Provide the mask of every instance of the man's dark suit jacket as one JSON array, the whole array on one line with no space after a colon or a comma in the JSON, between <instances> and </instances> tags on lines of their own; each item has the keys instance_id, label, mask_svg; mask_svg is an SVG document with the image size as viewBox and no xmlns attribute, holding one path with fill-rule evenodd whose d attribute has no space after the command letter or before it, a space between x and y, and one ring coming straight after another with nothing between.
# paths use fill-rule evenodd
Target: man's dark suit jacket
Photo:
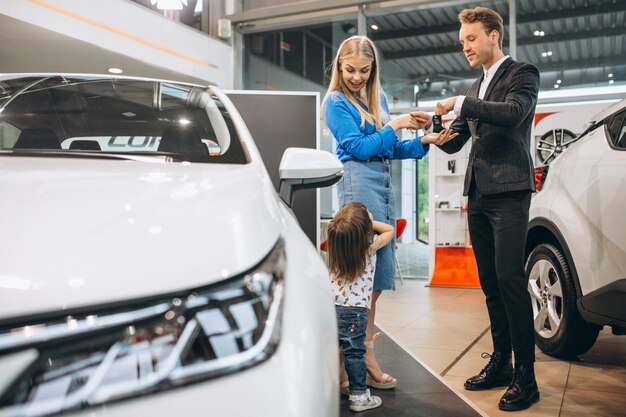
<instances>
[{"instance_id":1,"label":"man's dark suit jacket","mask_svg":"<svg viewBox=\"0 0 626 417\"><path fill-rule=\"evenodd\" d=\"M464 184L464 195L468 195L473 175L477 192L482 195L524 190L535 191L533 164L530 149L531 131L539 88L539 71L534 65L507 58L496 71L483 100L477 98L483 75L467 91L460 114L451 125L452 129L461 135L439 147L449 154L459 151L471 137L472 143Z\"/></svg>"}]
</instances>

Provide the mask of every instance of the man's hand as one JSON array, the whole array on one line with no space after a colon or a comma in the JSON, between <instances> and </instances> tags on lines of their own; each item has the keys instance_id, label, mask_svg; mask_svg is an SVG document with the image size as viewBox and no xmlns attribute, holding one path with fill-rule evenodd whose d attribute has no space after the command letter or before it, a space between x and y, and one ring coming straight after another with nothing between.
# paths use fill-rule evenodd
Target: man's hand
<instances>
[{"instance_id":1,"label":"man's hand","mask_svg":"<svg viewBox=\"0 0 626 417\"><path fill-rule=\"evenodd\" d=\"M432 124L432 120L431 116L427 113L423 111L413 111L409 113L415 120L417 122L418 128L423 130L426 129L430 129L430 128Z\"/></svg>"},{"instance_id":2,"label":"man's hand","mask_svg":"<svg viewBox=\"0 0 626 417\"><path fill-rule=\"evenodd\" d=\"M426 144L441 145L458 136L460 134L450 129L445 129L439 133L431 133L423 136L421 139L422 144Z\"/></svg>"},{"instance_id":3,"label":"man's hand","mask_svg":"<svg viewBox=\"0 0 626 417\"><path fill-rule=\"evenodd\" d=\"M438 102L436 105L435 110L435 114L438 115L444 115L448 113L453 110L456 103L457 97L458 96L454 96L444 101Z\"/></svg>"}]
</instances>

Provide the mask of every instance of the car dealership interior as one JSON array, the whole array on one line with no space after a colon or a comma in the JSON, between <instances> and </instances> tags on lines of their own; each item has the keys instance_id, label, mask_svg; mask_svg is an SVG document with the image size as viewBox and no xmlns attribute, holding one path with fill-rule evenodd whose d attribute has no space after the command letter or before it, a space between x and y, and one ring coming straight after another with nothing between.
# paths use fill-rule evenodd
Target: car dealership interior
<instances>
[{"instance_id":1,"label":"car dealership interior","mask_svg":"<svg viewBox=\"0 0 626 417\"><path fill-rule=\"evenodd\" d=\"M352 415L408 417L521 416L561 417L626 415L626 67L626 0L106 0L0 0L0 36L0 222L0 416L165 416L178 415L339 417ZM476 226L478 201L493 201L479 184L480 159L500 163L485 174L509 199L528 196L520 243L520 290L534 347L532 388L518 357L522 330L510 327L505 338L512 347L500 364L494 305L506 299L502 259L516 247L510 239L490 240L498 291L489 291ZM335 280L342 268L334 236L341 214L349 201L362 201L368 209L367 262L379 256L366 290L367 319L357 355L343 331ZM383 149L383 130L391 131L394 149L418 142L420 153L362 153L359 146L340 136L328 107L348 102L362 122L359 135ZM508 89L496 109L470 118L468 106L488 102L509 62L530 63L538 76L535 86ZM483 21L460 21L460 13L479 6L501 15L504 30L481 30L478 36L463 31ZM369 196L360 198L355 190L374 174L354 168L355 164L380 167L386 218L367 203L378 187L365 186ZM351 37L366 37L375 50L374 60L360 56L337 59ZM368 103L363 88L346 85L347 78L378 81L382 105ZM526 189L503 185L498 176L519 162L524 166ZM494 121L505 105L522 106L526 96L531 107L508 125ZM500 51L493 76L475 45L484 36L489 51ZM366 392L354 387L352 354L359 357ZM383 257L388 256L389 287L376 287ZM394 228L384 252L372 248L385 232L378 223ZM510 132L525 136L522 146L501 144ZM490 225L510 229L514 225L499 211ZM447 147L458 133L466 138L453 152ZM522 405L502 401L509 394L523 397ZM378 128L367 107L385 120ZM487 125L497 126L491 135L480 129ZM335 105L335 95L349 98ZM363 273L367 258L358 258Z\"/></svg>"}]
</instances>

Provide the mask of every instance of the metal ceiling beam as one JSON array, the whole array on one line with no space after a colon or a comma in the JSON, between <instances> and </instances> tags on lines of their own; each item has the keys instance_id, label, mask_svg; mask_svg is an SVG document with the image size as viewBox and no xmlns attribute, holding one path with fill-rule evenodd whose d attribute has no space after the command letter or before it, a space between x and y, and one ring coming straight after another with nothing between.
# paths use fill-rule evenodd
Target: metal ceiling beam
<instances>
[{"instance_id":1,"label":"metal ceiling beam","mask_svg":"<svg viewBox=\"0 0 626 417\"><path fill-rule=\"evenodd\" d=\"M583 60L571 61L564 61L545 63L537 63L536 65L541 73L561 70L565 71L570 70L581 70L594 68L626 66L621 55L594 59L592 58ZM439 77L443 79L460 79L475 78L480 75L480 71L469 69L466 71L456 71L433 74L412 74L408 77L415 79L419 79L424 77L428 77L434 80Z\"/></svg>"},{"instance_id":2,"label":"metal ceiling beam","mask_svg":"<svg viewBox=\"0 0 626 417\"><path fill-rule=\"evenodd\" d=\"M537 36L522 38L520 45L533 45L555 43L574 40L580 40L597 38L601 37L624 36L626 32L626 29L621 27L619 28L602 28L573 32L542 36Z\"/></svg>"},{"instance_id":3,"label":"metal ceiling beam","mask_svg":"<svg viewBox=\"0 0 626 417\"><path fill-rule=\"evenodd\" d=\"M315 1L302 1L272 6L263 7L223 16L234 24L245 27L250 24L263 28L266 21L274 22L281 18L288 18L290 22L290 27L298 27L310 24L308 15L329 12L343 13L341 9L353 8L355 17L358 9L365 6L365 17L379 16L415 10L416 7L422 9L448 7L471 2L471 0L449 0L445 1L439 0L319 0Z\"/></svg>"},{"instance_id":4,"label":"metal ceiling beam","mask_svg":"<svg viewBox=\"0 0 626 417\"><path fill-rule=\"evenodd\" d=\"M518 40L518 48L524 46L546 44L577 40L590 39L601 37L618 36L623 36L625 31L624 28L611 28L613 29L590 30L559 34L554 35L525 37ZM416 49L397 51L383 51L384 58L388 60L392 60L442 55L453 53L461 53L461 45L455 45L453 46ZM505 37L503 46L508 47L508 42Z\"/></svg>"},{"instance_id":5,"label":"metal ceiling beam","mask_svg":"<svg viewBox=\"0 0 626 417\"><path fill-rule=\"evenodd\" d=\"M406 29L379 31L369 34L370 38L375 41L390 40L394 39L430 35L444 34L458 31L460 27L459 22L455 21L456 22L424 27L419 27Z\"/></svg>"},{"instance_id":6,"label":"metal ceiling beam","mask_svg":"<svg viewBox=\"0 0 626 417\"><path fill-rule=\"evenodd\" d=\"M615 2L617 3L558 10L554 10L529 14L518 14L517 19L517 24L536 23L545 21L558 20L569 18L584 17L592 15L607 14L621 12L626 12L626 1ZM396 30L380 31L368 34L370 38L376 41L420 36L444 34L459 31L459 22L443 24L425 27L402 29ZM502 15L504 22L508 21L509 15Z\"/></svg>"},{"instance_id":7,"label":"metal ceiling beam","mask_svg":"<svg viewBox=\"0 0 626 417\"><path fill-rule=\"evenodd\" d=\"M393 14L413 12L416 10L422 10L448 8L467 4L474 3L474 0L432 0L419 2L415 0L396 0L384 1L367 6L366 15L368 18Z\"/></svg>"},{"instance_id":8,"label":"metal ceiling beam","mask_svg":"<svg viewBox=\"0 0 626 417\"><path fill-rule=\"evenodd\" d=\"M355 6L338 9L307 13L298 16L297 20L292 17L282 17L244 22L236 24L237 31L242 34L247 34L269 32L319 25L329 25L334 22L343 22L347 20L355 20L359 9Z\"/></svg>"},{"instance_id":9,"label":"metal ceiling beam","mask_svg":"<svg viewBox=\"0 0 626 417\"><path fill-rule=\"evenodd\" d=\"M592 15L608 14L626 11L626 1L619 0L613 3L597 4L589 6L570 8L565 8L557 10L541 11L530 14L518 15L518 24L531 23L569 18L586 17Z\"/></svg>"},{"instance_id":10,"label":"metal ceiling beam","mask_svg":"<svg viewBox=\"0 0 626 417\"><path fill-rule=\"evenodd\" d=\"M289 16L297 15L306 13L317 12L353 6L359 6L379 2L381 0L321 0L313 2L309 1L304 1L293 3L258 8L247 11L223 16L228 19L233 23L242 23L265 19Z\"/></svg>"}]
</instances>

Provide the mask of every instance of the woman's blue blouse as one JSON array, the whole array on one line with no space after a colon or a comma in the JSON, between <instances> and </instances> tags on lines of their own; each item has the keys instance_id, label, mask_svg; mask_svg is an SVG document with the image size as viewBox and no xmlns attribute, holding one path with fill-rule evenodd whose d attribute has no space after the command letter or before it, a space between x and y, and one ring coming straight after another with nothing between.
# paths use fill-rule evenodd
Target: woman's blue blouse
<instances>
[{"instance_id":1,"label":"woman's blue blouse","mask_svg":"<svg viewBox=\"0 0 626 417\"><path fill-rule=\"evenodd\" d=\"M328 94L325 99L324 113L325 121L337 142L336 154L341 161L354 160L367 160L372 157L377 156L392 159L419 159L426 155L430 146L421 144L420 138L400 141L392 127L388 123L377 131L375 126L366 121L364 127L361 129L361 118L357 108L353 105L343 93L336 91ZM390 121L388 105L385 95L381 91L380 96L382 112L386 122ZM359 103L366 111L367 107L363 103Z\"/></svg>"}]
</instances>

